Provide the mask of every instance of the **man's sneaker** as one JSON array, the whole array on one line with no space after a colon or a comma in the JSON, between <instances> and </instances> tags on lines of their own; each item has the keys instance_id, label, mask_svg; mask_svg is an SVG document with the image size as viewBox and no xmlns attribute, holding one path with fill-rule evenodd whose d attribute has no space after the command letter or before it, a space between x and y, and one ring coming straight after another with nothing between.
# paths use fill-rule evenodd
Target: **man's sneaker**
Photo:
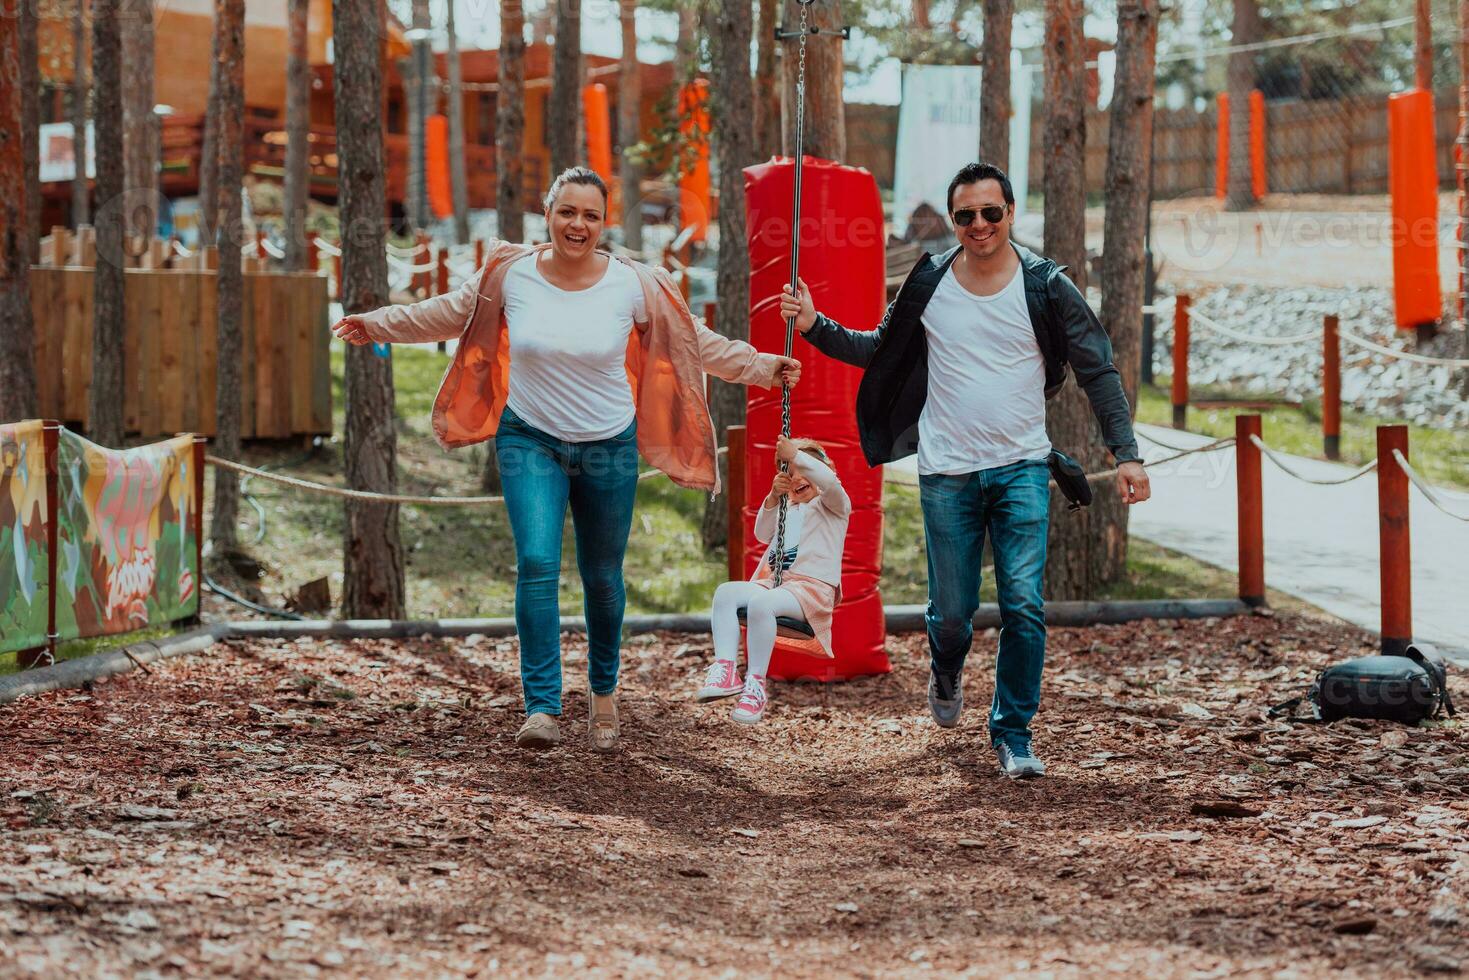
<instances>
[{"instance_id":1,"label":"man's sneaker","mask_svg":"<svg viewBox=\"0 0 1469 980\"><path fill-rule=\"evenodd\" d=\"M731 715L733 720L740 723L752 725L757 723L762 719L768 703L763 677L751 674L747 676L742 690L742 694Z\"/></svg>"},{"instance_id":2,"label":"man's sneaker","mask_svg":"<svg viewBox=\"0 0 1469 980\"><path fill-rule=\"evenodd\" d=\"M962 673L952 677L942 676L931 670L928 688L928 704L935 722L941 727L952 728L957 726L963 706Z\"/></svg>"},{"instance_id":3,"label":"man's sneaker","mask_svg":"<svg viewBox=\"0 0 1469 980\"><path fill-rule=\"evenodd\" d=\"M696 701L703 703L740 694L743 689L743 683L739 675L736 663L732 660L717 660L709 667L703 686L696 694Z\"/></svg>"},{"instance_id":4,"label":"man's sneaker","mask_svg":"<svg viewBox=\"0 0 1469 980\"><path fill-rule=\"evenodd\" d=\"M1000 741L994 745L1002 773L1011 778L1032 778L1042 776L1045 771L1045 765L1032 752L1028 742L1012 744Z\"/></svg>"},{"instance_id":5,"label":"man's sneaker","mask_svg":"<svg viewBox=\"0 0 1469 980\"><path fill-rule=\"evenodd\" d=\"M557 723L554 717L547 713L539 712L530 715L526 720L516 736L516 744L524 748L544 749L554 747L560 743L561 737Z\"/></svg>"}]
</instances>

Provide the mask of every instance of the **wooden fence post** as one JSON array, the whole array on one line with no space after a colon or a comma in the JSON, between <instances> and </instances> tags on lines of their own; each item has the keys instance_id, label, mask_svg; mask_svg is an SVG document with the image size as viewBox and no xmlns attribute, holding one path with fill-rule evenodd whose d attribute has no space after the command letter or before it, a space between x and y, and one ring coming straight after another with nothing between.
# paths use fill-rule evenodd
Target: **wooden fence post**
<instances>
[{"instance_id":1,"label":"wooden fence post","mask_svg":"<svg viewBox=\"0 0 1469 980\"><path fill-rule=\"evenodd\" d=\"M207 440L205 436L196 434L193 438L193 456L194 466L193 481L196 503L193 515L193 529L196 540L195 556L197 577L194 583L196 606L194 621L195 626L202 620L202 595L204 584L204 568L202 558L203 536L203 515L205 507L205 473Z\"/></svg>"},{"instance_id":2,"label":"wooden fence post","mask_svg":"<svg viewBox=\"0 0 1469 980\"><path fill-rule=\"evenodd\" d=\"M475 249L475 270L476 272L484 266L485 258L485 243L483 239L476 239L474 243Z\"/></svg>"},{"instance_id":3,"label":"wooden fence post","mask_svg":"<svg viewBox=\"0 0 1469 980\"><path fill-rule=\"evenodd\" d=\"M745 566L743 520L745 504L746 466L746 439L747 431L745 426L729 426L726 431L726 444L728 448L728 484L726 488L728 523L727 535L728 575L730 581L739 581L745 579Z\"/></svg>"},{"instance_id":4,"label":"wooden fence post","mask_svg":"<svg viewBox=\"0 0 1469 980\"><path fill-rule=\"evenodd\" d=\"M1328 460L1340 460L1340 415L1341 411L1340 376L1339 319L1336 314L1327 314L1323 321L1322 423L1324 454Z\"/></svg>"},{"instance_id":5,"label":"wooden fence post","mask_svg":"<svg viewBox=\"0 0 1469 980\"><path fill-rule=\"evenodd\" d=\"M1239 589L1239 598L1247 605L1256 607L1265 605L1263 507L1261 451L1249 437L1261 437L1262 421L1260 415L1238 415L1235 419L1235 443L1237 480Z\"/></svg>"},{"instance_id":6,"label":"wooden fence post","mask_svg":"<svg viewBox=\"0 0 1469 980\"><path fill-rule=\"evenodd\" d=\"M313 273L318 272L320 267L319 234L313 231L307 234L306 265L307 270Z\"/></svg>"},{"instance_id":7,"label":"wooden fence post","mask_svg":"<svg viewBox=\"0 0 1469 980\"><path fill-rule=\"evenodd\" d=\"M437 261L437 280L434 295L446 295L450 290L450 280L448 259L449 253L447 248L442 247L438 250Z\"/></svg>"},{"instance_id":8,"label":"wooden fence post","mask_svg":"<svg viewBox=\"0 0 1469 980\"><path fill-rule=\"evenodd\" d=\"M1392 455L1395 448L1407 459L1409 450L1408 429L1403 425L1377 427L1381 600L1381 648L1383 654L1402 654L1412 640L1411 589L1411 563L1408 477Z\"/></svg>"},{"instance_id":9,"label":"wooden fence post","mask_svg":"<svg viewBox=\"0 0 1469 980\"><path fill-rule=\"evenodd\" d=\"M55 662L59 637L57 622L57 603L59 504L59 433L62 427L60 421L44 420L43 425L43 446L45 461L46 526L47 556L48 609L47 642L43 652L38 649L17 653L17 666L23 669Z\"/></svg>"},{"instance_id":10,"label":"wooden fence post","mask_svg":"<svg viewBox=\"0 0 1469 980\"><path fill-rule=\"evenodd\" d=\"M1173 362L1173 373L1171 381L1171 394L1173 425L1174 429L1184 429L1186 425L1187 406L1189 398L1188 359L1190 317L1189 310L1191 299L1188 294L1181 294L1176 297L1174 313Z\"/></svg>"},{"instance_id":11,"label":"wooden fence post","mask_svg":"<svg viewBox=\"0 0 1469 980\"><path fill-rule=\"evenodd\" d=\"M342 262L341 239L338 240L339 250L333 258L334 281L336 293L336 299L340 302L343 297L342 282L343 264Z\"/></svg>"}]
</instances>

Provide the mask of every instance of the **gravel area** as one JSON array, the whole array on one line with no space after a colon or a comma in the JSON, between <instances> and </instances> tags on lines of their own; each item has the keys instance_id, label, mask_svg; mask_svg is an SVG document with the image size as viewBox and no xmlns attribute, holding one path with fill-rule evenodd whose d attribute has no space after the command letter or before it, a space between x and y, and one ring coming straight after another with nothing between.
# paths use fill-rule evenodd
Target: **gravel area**
<instances>
[{"instance_id":1,"label":"gravel area","mask_svg":"<svg viewBox=\"0 0 1469 980\"><path fill-rule=\"evenodd\" d=\"M1052 768L1045 780L1017 784L998 776L982 739L992 635L979 639L962 729L942 732L925 715L922 637L893 637L894 673L837 686L778 685L767 723L750 730L728 722L728 705L696 706L688 697L710 654L703 638L655 637L628 643L623 663L624 752L606 759L584 747L584 647L568 641L567 745L543 755L519 752L511 740L519 719L515 643L484 640L233 642L83 691L59 692L1 708L7 756L0 824L0 976L279 976L694 975L1391 976L1458 971L1468 956L1469 739L1457 724L1415 729L1372 723L1298 727L1265 721L1264 707L1299 691L1326 662L1372 650L1369 634L1325 620L1283 615L1054 630L1036 746Z\"/></svg>"},{"instance_id":2,"label":"gravel area","mask_svg":"<svg viewBox=\"0 0 1469 980\"><path fill-rule=\"evenodd\" d=\"M1469 357L1463 326L1450 326L1425 347L1419 349L1412 335L1394 327L1390 292L1379 288L1261 287L1239 285L1203 287L1191 293L1192 306L1233 331L1278 338L1312 332L1319 338L1324 315L1336 312L1342 328L1381 345L1434 357L1457 359ZM1416 364L1366 350L1342 340L1342 404L1367 412L1432 427L1457 428L1469 426L1469 369ZM1297 402L1319 399L1321 392L1322 347L1319 339L1288 346L1271 346L1234 340L1195 324L1190 334L1189 375L1193 385L1215 384L1261 392ZM1155 334L1154 371L1165 376L1172 373L1172 313L1159 317Z\"/></svg>"}]
</instances>

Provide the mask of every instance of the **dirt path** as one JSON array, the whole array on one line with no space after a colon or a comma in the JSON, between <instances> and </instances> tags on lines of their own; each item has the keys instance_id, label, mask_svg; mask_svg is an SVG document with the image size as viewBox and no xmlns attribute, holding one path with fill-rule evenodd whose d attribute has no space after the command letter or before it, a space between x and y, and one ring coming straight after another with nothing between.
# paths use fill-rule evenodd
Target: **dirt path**
<instances>
[{"instance_id":1,"label":"dirt path","mask_svg":"<svg viewBox=\"0 0 1469 980\"><path fill-rule=\"evenodd\" d=\"M923 714L920 639L894 637L895 673L838 687L779 686L770 720L751 731L685 699L708 651L675 638L629 645L624 662L625 753L607 761L582 747L584 655L570 648L567 747L539 756L515 750L519 687L512 643L240 643L97 687L28 700L0 711L7 764L0 813L0 975L420 976L607 974L879 975L933 973L1168 976L1382 974L1454 971L1469 953L1465 937L1469 743L1462 728L1410 729L1367 724L1288 728L1263 722L1261 706L1295 692L1324 662L1371 647L1355 629L1298 618L1252 618L1055 631L1037 743L1053 775L1025 785L998 778L982 739L989 638L971 673L964 729L942 733ZM1202 802L1260 814L1221 820L1190 812Z\"/></svg>"}]
</instances>

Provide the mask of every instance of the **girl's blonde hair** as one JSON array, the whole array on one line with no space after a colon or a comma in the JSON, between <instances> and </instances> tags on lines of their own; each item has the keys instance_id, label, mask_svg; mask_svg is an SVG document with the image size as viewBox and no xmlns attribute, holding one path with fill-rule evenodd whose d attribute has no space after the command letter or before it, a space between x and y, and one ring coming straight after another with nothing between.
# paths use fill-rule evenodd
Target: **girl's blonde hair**
<instances>
[{"instance_id":1,"label":"girl's blonde hair","mask_svg":"<svg viewBox=\"0 0 1469 980\"><path fill-rule=\"evenodd\" d=\"M813 456L835 472L835 467L821 443L813 439L804 437L800 438L792 438L792 441L799 451L805 452Z\"/></svg>"}]
</instances>

